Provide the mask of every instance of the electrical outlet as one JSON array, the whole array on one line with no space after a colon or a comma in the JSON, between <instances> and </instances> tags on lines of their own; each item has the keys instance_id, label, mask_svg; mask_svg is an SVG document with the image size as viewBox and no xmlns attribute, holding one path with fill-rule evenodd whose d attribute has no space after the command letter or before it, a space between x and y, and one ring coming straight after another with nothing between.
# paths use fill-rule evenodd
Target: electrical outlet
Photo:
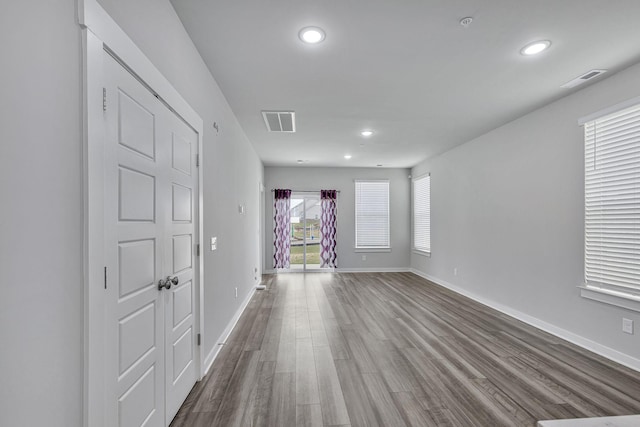
<instances>
[{"instance_id":1,"label":"electrical outlet","mask_svg":"<svg viewBox=\"0 0 640 427\"><path fill-rule=\"evenodd\" d=\"M362 261L366 261L366 255L362 255Z\"/></svg>"},{"instance_id":2,"label":"electrical outlet","mask_svg":"<svg viewBox=\"0 0 640 427\"><path fill-rule=\"evenodd\" d=\"M633 334L633 320L624 318L622 320L622 328L623 332L630 334Z\"/></svg>"},{"instance_id":3,"label":"electrical outlet","mask_svg":"<svg viewBox=\"0 0 640 427\"><path fill-rule=\"evenodd\" d=\"M238 298L238 289L239 288L235 287L235 298Z\"/></svg>"},{"instance_id":4,"label":"electrical outlet","mask_svg":"<svg viewBox=\"0 0 640 427\"><path fill-rule=\"evenodd\" d=\"M453 273L455 277L456 276L458 275L458 271L457 267L453 269Z\"/></svg>"}]
</instances>

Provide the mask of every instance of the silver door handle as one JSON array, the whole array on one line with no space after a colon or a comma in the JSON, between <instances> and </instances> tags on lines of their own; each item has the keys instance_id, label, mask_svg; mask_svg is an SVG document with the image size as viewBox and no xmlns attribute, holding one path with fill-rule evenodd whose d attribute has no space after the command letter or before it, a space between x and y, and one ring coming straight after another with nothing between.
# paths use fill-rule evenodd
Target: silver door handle
<instances>
[{"instance_id":1,"label":"silver door handle","mask_svg":"<svg viewBox=\"0 0 640 427\"><path fill-rule=\"evenodd\" d=\"M172 276L168 276L164 279L159 280L158 285L158 290L162 290L163 288L170 289L172 285L176 286L179 282L179 278L177 276L171 277Z\"/></svg>"}]
</instances>

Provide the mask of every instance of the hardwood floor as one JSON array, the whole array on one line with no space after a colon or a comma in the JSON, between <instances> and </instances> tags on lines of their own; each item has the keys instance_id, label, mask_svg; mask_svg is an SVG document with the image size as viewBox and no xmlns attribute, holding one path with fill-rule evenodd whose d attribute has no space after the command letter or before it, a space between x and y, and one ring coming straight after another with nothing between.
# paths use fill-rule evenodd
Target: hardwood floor
<instances>
[{"instance_id":1,"label":"hardwood floor","mask_svg":"<svg viewBox=\"0 0 640 427\"><path fill-rule=\"evenodd\" d=\"M536 420L621 415L640 413L640 374L431 283L410 273L288 274L267 276L267 290L256 293L208 374L192 391L172 423L172 427L239 426L471 426L494 427L535 426Z\"/></svg>"}]
</instances>

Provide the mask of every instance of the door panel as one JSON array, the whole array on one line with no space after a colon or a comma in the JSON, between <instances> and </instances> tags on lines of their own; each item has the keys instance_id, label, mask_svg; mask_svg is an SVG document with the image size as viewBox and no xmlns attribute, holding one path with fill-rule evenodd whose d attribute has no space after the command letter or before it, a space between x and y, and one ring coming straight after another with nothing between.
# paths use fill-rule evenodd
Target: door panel
<instances>
[{"instance_id":1,"label":"door panel","mask_svg":"<svg viewBox=\"0 0 640 427\"><path fill-rule=\"evenodd\" d=\"M105 53L106 91L117 99L105 113L106 134L105 151L105 236L107 258L108 284L106 291L105 324L106 371L105 380L107 405L106 426L164 426L164 343L162 295L155 285L162 275L163 213L159 207L158 191L166 180L160 157L156 152L157 136L154 126L161 111L159 101L129 73Z\"/></svg>"},{"instance_id":2,"label":"door panel","mask_svg":"<svg viewBox=\"0 0 640 427\"><path fill-rule=\"evenodd\" d=\"M172 290L172 310L173 328L175 328L189 316L192 315L192 308L193 310L192 299L193 291L192 286L192 282L190 281L180 285Z\"/></svg>"},{"instance_id":3,"label":"door panel","mask_svg":"<svg viewBox=\"0 0 640 427\"><path fill-rule=\"evenodd\" d=\"M119 169L119 185L120 189L119 194L119 219L122 221L154 221L155 217L155 177L142 172L121 166Z\"/></svg>"},{"instance_id":4,"label":"door panel","mask_svg":"<svg viewBox=\"0 0 640 427\"><path fill-rule=\"evenodd\" d=\"M174 132L172 143L173 152L172 155L172 165L174 169L182 172L191 177L191 166L193 155L192 157L193 150L191 141L177 136Z\"/></svg>"},{"instance_id":5,"label":"door panel","mask_svg":"<svg viewBox=\"0 0 640 427\"><path fill-rule=\"evenodd\" d=\"M157 374L154 366L151 366L139 379L136 383L131 386L124 395L121 396L118 402L118 410L119 414L118 425L124 427L131 427L148 426L153 425L153 420L158 418L155 404L157 399L156 392L158 388L155 382L157 378Z\"/></svg>"},{"instance_id":6,"label":"door panel","mask_svg":"<svg viewBox=\"0 0 640 427\"><path fill-rule=\"evenodd\" d=\"M187 269L191 269L192 263L191 242L192 236L189 234L183 235L173 236L172 246L173 248L172 273L177 274Z\"/></svg>"},{"instance_id":7,"label":"door panel","mask_svg":"<svg viewBox=\"0 0 640 427\"><path fill-rule=\"evenodd\" d=\"M165 382L167 386L167 418L172 419L187 396L197 378L197 364L195 358L195 347L196 343L194 307L195 303L194 269L195 262L194 245L196 239L194 222L195 202L193 195L197 193L196 158L197 134L179 118L173 114L165 123L169 128L165 134L169 136L168 143L172 146L169 173L172 193L170 199L171 204L166 226L171 239L172 254L167 253L166 265L171 267L172 274L179 278L178 286L171 289L165 312L166 361L167 367Z\"/></svg>"},{"instance_id":8,"label":"door panel","mask_svg":"<svg viewBox=\"0 0 640 427\"><path fill-rule=\"evenodd\" d=\"M156 250L155 239L148 239L126 242L122 242L118 244L119 284L119 298L123 298L143 288L150 287L155 285L155 278Z\"/></svg>"},{"instance_id":9,"label":"door panel","mask_svg":"<svg viewBox=\"0 0 640 427\"><path fill-rule=\"evenodd\" d=\"M129 96L125 88L120 88L118 99L118 129L119 143L151 159L155 159L155 114L143 105L146 103L135 96L137 95Z\"/></svg>"},{"instance_id":10,"label":"door panel","mask_svg":"<svg viewBox=\"0 0 640 427\"><path fill-rule=\"evenodd\" d=\"M191 207L192 205L192 195L191 189L174 183L173 186L173 221L178 222L192 222L192 217Z\"/></svg>"},{"instance_id":11,"label":"door panel","mask_svg":"<svg viewBox=\"0 0 640 427\"><path fill-rule=\"evenodd\" d=\"M106 426L164 427L169 424L197 379L195 319L194 253L193 245L196 240L194 223L197 183L195 164L197 134L181 120L109 55L105 53L106 90L118 100L110 103L105 114L106 135L105 154L105 239L109 277L106 292L105 322L106 374ZM168 276L177 277L180 283L168 289L158 290L158 282Z\"/></svg>"},{"instance_id":12,"label":"door panel","mask_svg":"<svg viewBox=\"0 0 640 427\"><path fill-rule=\"evenodd\" d=\"M119 328L118 332L120 353L119 358L119 371L120 375L126 372L133 364L141 359L146 353L155 349L154 332L156 320L155 315L155 302L152 302L126 317L119 322Z\"/></svg>"}]
</instances>

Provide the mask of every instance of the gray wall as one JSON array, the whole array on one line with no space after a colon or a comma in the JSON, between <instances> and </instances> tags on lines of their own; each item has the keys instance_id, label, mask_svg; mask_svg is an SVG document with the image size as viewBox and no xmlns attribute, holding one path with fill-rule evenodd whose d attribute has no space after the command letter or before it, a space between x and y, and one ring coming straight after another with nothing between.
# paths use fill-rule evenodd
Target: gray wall
<instances>
[{"instance_id":1,"label":"gray wall","mask_svg":"<svg viewBox=\"0 0 640 427\"><path fill-rule=\"evenodd\" d=\"M80 30L76 23L75 0L52 0L33 2L3 2L0 18L0 38L3 42L0 76L0 194L2 209L0 216L0 269L2 276L0 303L0 426L79 426L82 419L83 324L82 243L81 48Z\"/></svg>"},{"instance_id":2,"label":"gray wall","mask_svg":"<svg viewBox=\"0 0 640 427\"><path fill-rule=\"evenodd\" d=\"M266 204L265 209L265 270L273 270L273 195L270 190L277 188L287 188L295 190L309 190L332 189L341 191L338 200L337 235L338 269L405 269L409 267L410 227L410 182L408 169L364 168L325 168L303 167L265 167ZM375 253L354 253L355 239L355 179L390 179L390 222L391 252ZM362 255L366 255L366 261L362 261Z\"/></svg>"},{"instance_id":3,"label":"gray wall","mask_svg":"<svg viewBox=\"0 0 640 427\"><path fill-rule=\"evenodd\" d=\"M6 2L0 15L0 38L4 40L0 95L0 195L4 203L0 221L0 270L4 275L0 305L0 339L3 344L0 353L0 426L78 426L82 425L83 375L83 313L82 118L82 64L81 33L76 19L76 0L52 0L32 2ZM206 353L216 346L216 341L241 303L255 285L253 270L259 263L259 183L264 178L262 165L235 118L213 78L197 52L169 2L165 0L102 0L103 6L204 120L205 242L205 327L204 344ZM218 236L218 252L206 251L209 236ZM238 214L237 204L245 204L245 215ZM220 126L219 134L212 127L214 120ZM233 297L237 285L239 298Z\"/></svg>"},{"instance_id":4,"label":"gray wall","mask_svg":"<svg viewBox=\"0 0 640 427\"><path fill-rule=\"evenodd\" d=\"M579 118L640 94L640 64L626 70L540 109L415 167L413 174L432 172L432 258L412 254L411 263L412 267L483 298L509 307L636 358L640 358L640 334L628 335L621 332L622 316L640 321L639 313L607 305L582 298L577 287L583 282L583 210L584 185L582 128L576 123ZM458 276L453 275L453 268L458 268Z\"/></svg>"}]
</instances>

